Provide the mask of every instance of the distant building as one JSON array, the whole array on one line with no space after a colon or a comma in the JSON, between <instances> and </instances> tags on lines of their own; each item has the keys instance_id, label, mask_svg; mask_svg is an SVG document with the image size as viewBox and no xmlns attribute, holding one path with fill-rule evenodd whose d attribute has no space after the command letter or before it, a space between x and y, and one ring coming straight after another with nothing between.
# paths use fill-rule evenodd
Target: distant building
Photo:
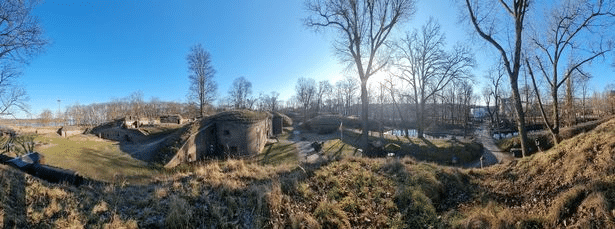
<instances>
[{"instance_id":1,"label":"distant building","mask_svg":"<svg viewBox=\"0 0 615 229\"><path fill-rule=\"evenodd\" d=\"M143 125L143 120L135 119L129 116L128 117L105 123L95 127L88 131L87 133L93 134L101 138L117 141L134 141L139 139L146 135L141 131L137 128Z\"/></svg>"},{"instance_id":2,"label":"distant building","mask_svg":"<svg viewBox=\"0 0 615 229\"><path fill-rule=\"evenodd\" d=\"M184 122L182 116L178 114L174 114L176 115L171 115L161 116L160 119L160 124L165 123L181 124Z\"/></svg>"},{"instance_id":3,"label":"distant building","mask_svg":"<svg viewBox=\"0 0 615 229\"><path fill-rule=\"evenodd\" d=\"M483 107L474 107L476 108L471 108L470 112L471 112L472 117L476 119L481 119L487 116L488 112L487 113L487 108Z\"/></svg>"}]
</instances>

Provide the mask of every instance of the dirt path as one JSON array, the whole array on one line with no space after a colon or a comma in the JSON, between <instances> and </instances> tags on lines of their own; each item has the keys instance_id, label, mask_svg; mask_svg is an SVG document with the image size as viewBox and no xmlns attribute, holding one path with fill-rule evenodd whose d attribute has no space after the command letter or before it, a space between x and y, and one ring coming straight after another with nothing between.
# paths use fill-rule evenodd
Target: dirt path
<instances>
[{"instance_id":1,"label":"dirt path","mask_svg":"<svg viewBox=\"0 0 615 229\"><path fill-rule=\"evenodd\" d=\"M478 137L478 141L483 144L484 147L482 156L483 160L483 166L490 166L499 163L505 163L514 160L514 157L498 148L494 140L491 136L491 131L490 133L488 122L484 122L476 131L476 136ZM468 167L481 168L481 160L476 161L468 164L464 167Z\"/></svg>"},{"instance_id":2,"label":"dirt path","mask_svg":"<svg viewBox=\"0 0 615 229\"><path fill-rule=\"evenodd\" d=\"M298 153L298 157L302 162L307 163L314 163L321 159L322 155L314 150L312 143L316 141L323 142L335 138L339 133L335 133L323 135L312 133L304 133L298 130L294 130L289 141L290 142L294 143Z\"/></svg>"}]
</instances>

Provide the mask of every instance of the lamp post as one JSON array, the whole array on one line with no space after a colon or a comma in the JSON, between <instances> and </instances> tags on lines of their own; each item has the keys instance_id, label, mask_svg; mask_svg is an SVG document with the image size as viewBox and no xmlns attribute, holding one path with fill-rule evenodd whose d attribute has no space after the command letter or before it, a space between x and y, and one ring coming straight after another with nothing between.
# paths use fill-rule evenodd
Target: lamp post
<instances>
[{"instance_id":1,"label":"lamp post","mask_svg":"<svg viewBox=\"0 0 615 229\"><path fill-rule=\"evenodd\" d=\"M61 100L59 99L57 100L58 104L58 110L57 117L58 121L60 121L61 115Z\"/></svg>"}]
</instances>

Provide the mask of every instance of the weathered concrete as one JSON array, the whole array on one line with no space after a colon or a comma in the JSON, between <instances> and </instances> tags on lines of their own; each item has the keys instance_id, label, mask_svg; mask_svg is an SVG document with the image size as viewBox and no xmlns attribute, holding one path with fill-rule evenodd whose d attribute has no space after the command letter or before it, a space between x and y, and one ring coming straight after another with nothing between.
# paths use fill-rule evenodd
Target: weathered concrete
<instances>
[{"instance_id":1,"label":"weathered concrete","mask_svg":"<svg viewBox=\"0 0 615 229\"><path fill-rule=\"evenodd\" d=\"M272 135L272 130L271 115L262 112L242 111L229 111L220 113L202 120L201 127L187 139L179 149L165 165L168 168L174 167L182 163L191 162L205 158L218 157L247 157L259 154L264 148L267 142L268 137Z\"/></svg>"}]
</instances>

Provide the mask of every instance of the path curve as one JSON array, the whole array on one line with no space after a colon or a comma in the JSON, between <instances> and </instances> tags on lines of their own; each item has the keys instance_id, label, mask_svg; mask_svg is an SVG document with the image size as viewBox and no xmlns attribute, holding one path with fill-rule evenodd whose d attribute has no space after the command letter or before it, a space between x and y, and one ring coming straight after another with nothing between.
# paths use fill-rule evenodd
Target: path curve
<instances>
[{"instance_id":1,"label":"path curve","mask_svg":"<svg viewBox=\"0 0 615 229\"><path fill-rule=\"evenodd\" d=\"M491 136L491 132L489 126L489 122L483 122L480 127L476 131L476 136L478 136L478 141L484 146L483 153L483 167L490 166L499 163L506 163L515 159L513 156L503 151L495 144L495 140ZM481 167L481 161L477 159L477 161L467 164L466 167L479 168Z\"/></svg>"}]
</instances>

